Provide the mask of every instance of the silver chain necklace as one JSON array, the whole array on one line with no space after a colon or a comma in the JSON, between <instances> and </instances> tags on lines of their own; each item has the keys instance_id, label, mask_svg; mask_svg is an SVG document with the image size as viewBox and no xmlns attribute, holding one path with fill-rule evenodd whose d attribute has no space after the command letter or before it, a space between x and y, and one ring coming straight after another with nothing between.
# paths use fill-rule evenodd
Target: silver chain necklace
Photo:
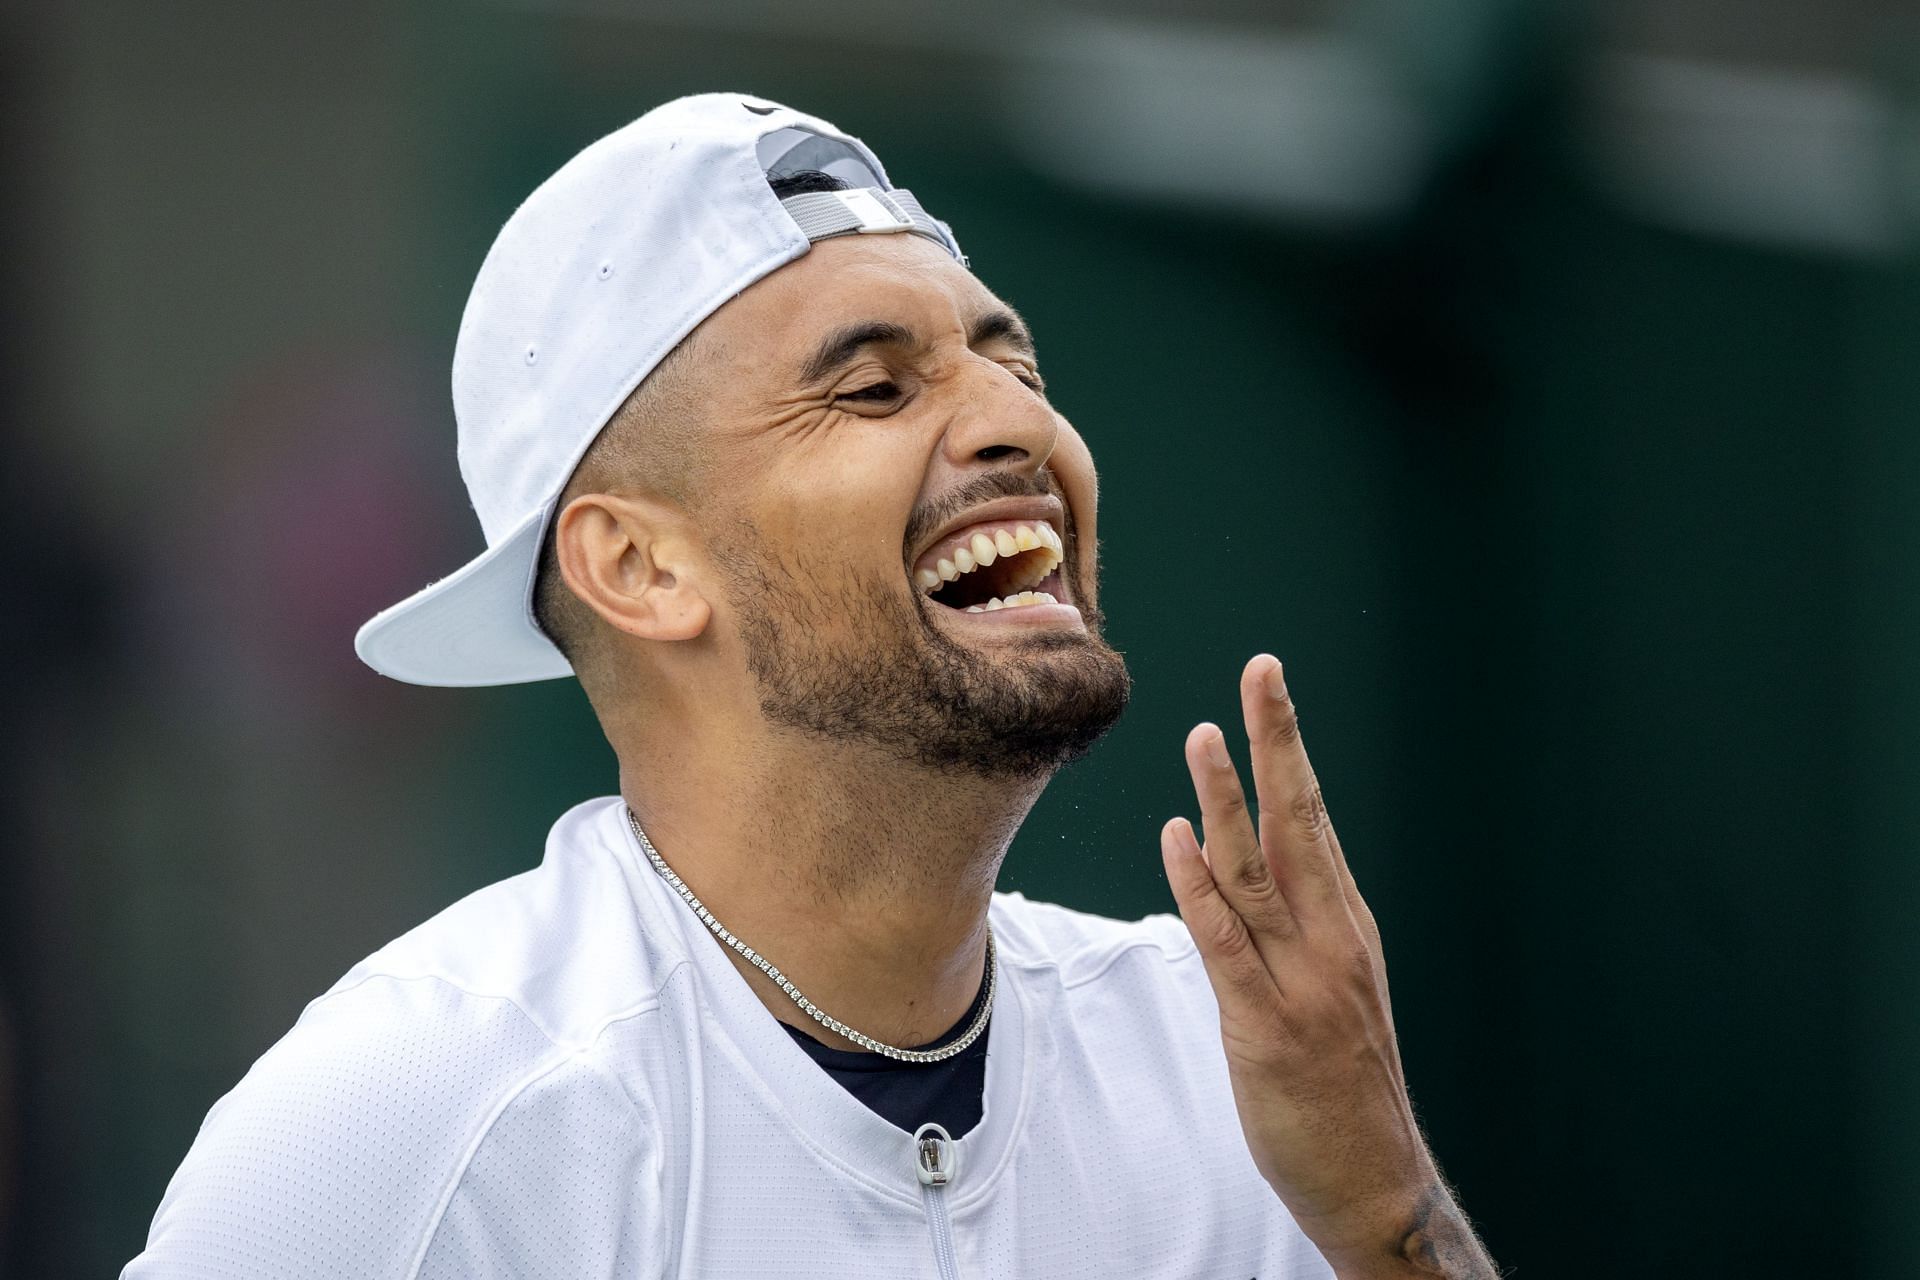
<instances>
[{"instance_id":1,"label":"silver chain necklace","mask_svg":"<svg viewBox=\"0 0 1920 1280\"><path fill-rule=\"evenodd\" d=\"M904 1049L881 1042L854 1029L816 1007L772 964L724 927L664 860L645 833L630 806L626 810L632 830L654 869L679 895L718 939L760 969L804 1012L821 1025L868 1050L907 1063L934 1063L953 1057L968 1048L984 1030L992 1010L995 987L995 952L991 926L987 926L983 989L977 1014L964 1033L954 1042L935 1050Z\"/></svg>"}]
</instances>

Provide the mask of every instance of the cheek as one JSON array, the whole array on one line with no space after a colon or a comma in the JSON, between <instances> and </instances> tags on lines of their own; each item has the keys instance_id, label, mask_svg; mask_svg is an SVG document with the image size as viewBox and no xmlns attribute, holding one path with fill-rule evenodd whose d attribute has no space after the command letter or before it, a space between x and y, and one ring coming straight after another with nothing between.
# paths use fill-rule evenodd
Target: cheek
<instances>
[{"instance_id":1,"label":"cheek","mask_svg":"<svg viewBox=\"0 0 1920 1280\"><path fill-rule=\"evenodd\" d=\"M755 522L768 545L790 549L789 559L811 577L850 582L901 577L905 526L920 485L926 461L903 446L908 442L869 432L848 432L845 444L790 463L757 504Z\"/></svg>"},{"instance_id":2,"label":"cheek","mask_svg":"<svg viewBox=\"0 0 1920 1280\"><path fill-rule=\"evenodd\" d=\"M802 457L791 457L777 463L753 495L753 522L765 533L818 541L839 541L839 530L901 521L919 481L916 463L877 441L870 447L860 447L849 431L849 441L832 449L808 449Z\"/></svg>"},{"instance_id":3,"label":"cheek","mask_svg":"<svg viewBox=\"0 0 1920 1280\"><path fill-rule=\"evenodd\" d=\"M1061 487L1070 512L1083 564L1089 563L1096 542L1097 506L1097 476L1091 454L1084 441L1062 418L1060 430L1049 465Z\"/></svg>"}]
</instances>

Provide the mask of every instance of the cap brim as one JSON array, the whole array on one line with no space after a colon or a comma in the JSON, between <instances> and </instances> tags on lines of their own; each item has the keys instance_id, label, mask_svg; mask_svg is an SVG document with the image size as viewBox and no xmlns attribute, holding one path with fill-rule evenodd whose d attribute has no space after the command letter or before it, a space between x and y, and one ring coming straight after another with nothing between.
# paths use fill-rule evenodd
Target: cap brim
<instances>
[{"instance_id":1,"label":"cap brim","mask_svg":"<svg viewBox=\"0 0 1920 1280\"><path fill-rule=\"evenodd\" d=\"M360 628L355 638L355 651L372 669L397 680L428 686L465 687L516 683L571 676L572 670L564 656L535 626L529 610L530 589L548 512L544 507L533 513L497 544L450 575L379 613Z\"/></svg>"}]
</instances>

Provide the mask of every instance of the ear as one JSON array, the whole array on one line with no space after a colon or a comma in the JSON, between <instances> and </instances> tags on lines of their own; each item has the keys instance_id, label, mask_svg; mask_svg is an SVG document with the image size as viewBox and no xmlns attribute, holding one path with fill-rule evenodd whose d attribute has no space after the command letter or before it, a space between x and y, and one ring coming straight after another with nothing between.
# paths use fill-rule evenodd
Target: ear
<instances>
[{"instance_id":1,"label":"ear","mask_svg":"<svg viewBox=\"0 0 1920 1280\"><path fill-rule=\"evenodd\" d=\"M683 534L683 517L675 510L651 499L598 492L575 497L556 517L554 532L556 558L567 586L613 628L623 633L650 640L686 640L702 635L711 617L711 606L700 590L692 544Z\"/></svg>"}]
</instances>

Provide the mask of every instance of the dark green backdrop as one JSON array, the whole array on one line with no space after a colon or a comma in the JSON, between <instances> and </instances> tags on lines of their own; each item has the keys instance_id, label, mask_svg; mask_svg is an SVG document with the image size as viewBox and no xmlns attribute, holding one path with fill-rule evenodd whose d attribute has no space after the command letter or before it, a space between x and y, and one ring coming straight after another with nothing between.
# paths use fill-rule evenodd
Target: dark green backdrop
<instances>
[{"instance_id":1,"label":"dark green backdrop","mask_svg":"<svg viewBox=\"0 0 1920 1280\"><path fill-rule=\"evenodd\" d=\"M1032 321L1055 398L1102 466L1107 611L1136 678L1136 701L1108 742L1054 784L1017 840L1002 885L1119 916L1169 909L1154 838L1165 816L1191 810L1178 745L1196 720L1233 721L1235 673L1258 650L1282 656L1344 844L1384 931L1415 1104L1497 1257L1520 1276L1907 1276L1919 1167L1914 744L1920 390L1914 260L1767 250L1655 228L1612 210L1581 175L1561 58L1579 29L1529 30L1414 205L1387 223L1342 232L1094 197L1019 162L981 66L965 57L891 50L842 63L786 40L445 5L386 12L366 37L299 30L367 80L276 76L316 55L244 22L178 68L126 49L99 75L133 77L107 120L191 98L127 188L177 196L120 206L133 226L220 246L192 289L160 279L123 300L166 329L211 308L219 352L185 368L205 385L167 398L168 336L99 341L91 360L146 359L162 443L128 444L66 388L74 363L16 324L44 368L18 395L21 414L108 442L73 451L30 435L10 450L62 459L61 493L110 475L100 532L67 534L32 619L73 661L35 679L33 759L15 773L22 840L6 903L18 1148L10 1247L23 1275L103 1274L130 1256L204 1110L339 971L461 893L532 864L559 810L614 786L611 756L572 684L446 692L388 685L342 658L353 622L477 546L453 473L451 422L439 389L466 285L496 226L523 192L583 144L671 94L734 84L807 107L862 133L966 245L980 274ZM214 605L237 580L211 553L250 511L234 495L270 475L265 521L289 510L367 414L395 416L386 437L430 503L367 486L316 526L389 525L414 549L365 578L347 572L324 631L263 587L289 626L254 637ZM327 254L367 236L384 290L361 302L318 272L286 292L246 264L304 252L302 235L218 210L221 180L246 190L318 168L348 189ZM308 132L277 130L171 180L166 157L193 157L200 98L179 86L230 72L255 90L209 95L220 112L298 96ZM206 539L126 558L136 496L151 477L183 474L218 452L277 462L217 467L151 499L208 511ZM62 306L58 275L15 254L29 296ZM367 390L314 418L305 402L337 394L343 368ZM40 173L36 134L16 131L15 170ZM362 144L388 160L364 172L348 156ZM39 93L79 92L49 72Z\"/></svg>"}]
</instances>

